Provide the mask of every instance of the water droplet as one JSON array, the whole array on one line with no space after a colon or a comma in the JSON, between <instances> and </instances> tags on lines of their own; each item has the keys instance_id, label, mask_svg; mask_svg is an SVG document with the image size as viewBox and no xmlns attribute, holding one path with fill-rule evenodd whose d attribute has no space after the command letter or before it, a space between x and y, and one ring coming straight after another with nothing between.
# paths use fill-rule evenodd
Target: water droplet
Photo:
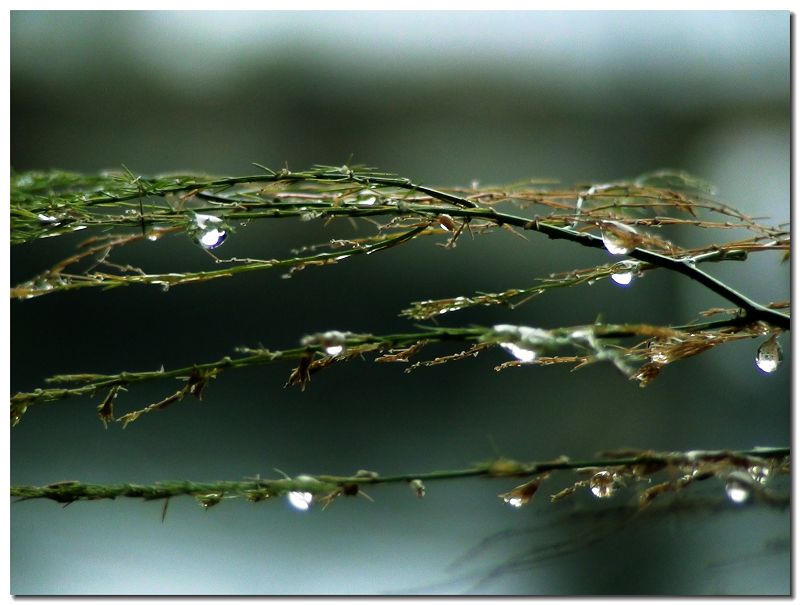
<instances>
[{"instance_id":1,"label":"water droplet","mask_svg":"<svg viewBox=\"0 0 800 605\"><path fill-rule=\"evenodd\" d=\"M770 467L766 466L755 465L748 468L748 472L751 478L756 482L763 485L767 483L767 482L771 473Z\"/></svg>"},{"instance_id":2,"label":"water droplet","mask_svg":"<svg viewBox=\"0 0 800 605\"><path fill-rule=\"evenodd\" d=\"M377 199L373 191L365 189L358 193L357 201L358 205L365 206L372 206L376 203Z\"/></svg>"},{"instance_id":3,"label":"water droplet","mask_svg":"<svg viewBox=\"0 0 800 605\"><path fill-rule=\"evenodd\" d=\"M415 492L417 498L423 498L426 494L426 489L421 479L415 479L411 481L410 480L409 485L410 489Z\"/></svg>"},{"instance_id":4,"label":"water droplet","mask_svg":"<svg viewBox=\"0 0 800 605\"><path fill-rule=\"evenodd\" d=\"M615 478L613 474L607 471L600 471L591 477L589 484L590 489L594 496L601 498L606 498L612 496L615 490Z\"/></svg>"},{"instance_id":5,"label":"water droplet","mask_svg":"<svg viewBox=\"0 0 800 605\"><path fill-rule=\"evenodd\" d=\"M38 213L37 217L41 223L55 226L61 223L56 216L48 215L42 213Z\"/></svg>"},{"instance_id":6,"label":"water droplet","mask_svg":"<svg viewBox=\"0 0 800 605\"><path fill-rule=\"evenodd\" d=\"M209 493L207 494L197 495L196 499L201 507L206 510L217 504L222 500L223 494L221 493Z\"/></svg>"},{"instance_id":7,"label":"water droplet","mask_svg":"<svg viewBox=\"0 0 800 605\"><path fill-rule=\"evenodd\" d=\"M536 357L536 351L524 348L514 343L508 342L501 342L499 345L508 351L521 362L526 363L534 361Z\"/></svg>"},{"instance_id":8,"label":"water droplet","mask_svg":"<svg viewBox=\"0 0 800 605\"><path fill-rule=\"evenodd\" d=\"M221 218L212 215L198 214L194 214L194 220L195 224L192 230L195 241L206 249L214 249L222 245L227 237L227 231L223 228L224 224Z\"/></svg>"},{"instance_id":9,"label":"water droplet","mask_svg":"<svg viewBox=\"0 0 800 605\"><path fill-rule=\"evenodd\" d=\"M501 324L493 326L493 332L495 336L501 336L502 340L497 337L496 342L519 360L526 363L534 360L538 353L538 349L553 340L550 333L544 330L523 326Z\"/></svg>"},{"instance_id":10,"label":"water droplet","mask_svg":"<svg viewBox=\"0 0 800 605\"><path fill-rule=\"evenodd\" d=\"M451 216L447 214L439 214L437 219L441 228L445 231L453 231L457 228L455 222Z\"/></svg>"},{"instance_id":11,"label":"water droplet","mask_svg":"<svg viewBox=\"0 0 800 605\"><path fill-rule=\"evenodd\" d=\"M352 334L348 332L343 332L335 330L331 330L323 333L319 333L306 336L301 339L302 346L322 346L326 353L333 356L341 354L345 347L346 341Z\"/></svg>"},{"instance_id":12,"label":"water droplet","mask_svg":"<svg viewBox=\"0 0 800 605\"><path fill-rule=\"evenodd\" d=\"M776 371L783 358L782 349L777 339L777 335L774 335L759 346L755 360L757 367L765 373L772 373Z\"/></svg>"},{"instance_id":13,"label":"water droplet","mask_svg":"<svg viewBox=\"0 0 800 605\"><path fill-rule=\"evenodd\" d=\"M517 496L513 497L510 497L504 498L504 501L513 507L518 508L522 507L523 503L523 499L520 497L515 497Z\"/></svg>"},{"instance_id":14,"label":"water droplet","mask_svg":"<svg viewBox=\"0 0 800 605\"><path fill-rule=\"evenodd\" d=\"M611 279L615 282L620 285L629 285L633 279L633 274L630 272L623 273L615 273L611 275Z\"/></svg>"},{"instance_id":15,"label":"water droplet","mask_svg":"<svg viewBox=\"0 0 800 605\"><path fill-rule=\"evenodd\" d=\"M609 253L616 255L621 255L630 253L636 246L638 241L637 232L634 228L626 224L613 221L606 221L601 229L601 234L603 242Z\"/></svg>"},{"instance_id":16,"label":"water droplet","mask_svg":"<svg viewBox=\"0 0 800 605\"><path fill-rule=\"evenodd\" d=\"M639 263L632 261L623 261L611 267L613 272L610 277L616 283L623 286L628 285L631 283L635 275L638 271Z\"/></svg>"},{"instance_id":17,"label":"water droplet","mask_svg":"<svg viewBox=\"0 0 800 605\"><path fill-rule=\"evenodd\" d=\"M299 218L303 222L307 222L320 217L323 216L323 213L318 211L306 211L301 214Z\"/></svg>"},{"instance_id":18,"label":"water droplet","mask_svg":"<svg viewBox=\"0 0 800 605\"><path fill-rule=\"evenodd\" d=\"M744 503L749 499L752 492L752 479L748 474L741 471L734 471L729 474L727 478L725 487L728 498L735 503Z\"/></svg>"},{"instance_id":19,"label":"water droplet","mask_svg":"<svg viewBox=\"0 0 800 605\"><path fill-rule=\"evenodd\" d=\"M309 492L291 491L287 495L290 504L295 508L302 511L306 511L310 508L313 498L313 494Z\"/></svg>"}]
</instances>

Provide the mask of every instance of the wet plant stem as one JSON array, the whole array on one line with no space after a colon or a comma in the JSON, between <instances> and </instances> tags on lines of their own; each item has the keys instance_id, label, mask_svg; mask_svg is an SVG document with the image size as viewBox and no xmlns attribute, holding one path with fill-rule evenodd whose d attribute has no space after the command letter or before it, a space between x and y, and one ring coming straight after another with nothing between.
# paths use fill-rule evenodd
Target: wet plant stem
<instances>
[{"instance_id":1,"label":"wet plant stem","mask_svg":"<svg viewBox=\"0 0 800 605\"><path fill-rule=\"evenodd\" d=\"M10 489L11 496L22 500L37 499L48 499L66 504L80 500L116 499L122 497L150 500L167 499L178 496L215 497L214 505L222 498L246 498L254 501L277 497L293 491L309 492L315 496L355 495L362 486L420 481L425 483L474 477L501 478L525 478L548 472L575 470L588 468L596 469L639 466L653 470L673 466L687 465L724 460L743 465L766 463L772 460L786 459L791 453L787 446L735 451L724 450L681 452L663 452L643 451L624 456L607 455L575 462L564 456L548 461L523 462L502 458L460 469L382 476L376 473L362 471L352 476L318 475L302 475L294 478L268 479L257 478L234 481L197 482L185 481L165 481L147 485L125 483L100 485L83 483L78 481L63 481L43 486L12 485Z\"/></svg>"},{"instance_id":2,"label":"wet plant stem","mask_svg":"<svg viewBox=\"0 0 800 605\"><path fill-rule=\"evenodd\" d=\"M91 396L112 388L127 387L146 382L174 379L188 381L193 376L215 377L226 371L241 368L266 365L286 361L313 359L315 355L322 355L321 359L328 359L331 363L359 356L364 353L407 349L420 343L463 342L477 343L487 339L494 340L492 327L449 328L441 327L425 327L422 331L386 335L350 334L343 343L344 353L338 356L325 356L323 345L304 346L274 351L263 349L247 350L250 354L240 357L227 356L217 361L196 364L178 369L135 372L124 371L117 374L81 374L59 375L46 379L47 383L72 383L80 386L40 388L30 392L18 392L10 398L12 416L18 419L29 406L83 396ZM597 339L616 339L634 337L646 337L666 333L678 333L676 329L636 324L595 324L588 326L561 328L550 331L554 339L568 339L573 332L590 331ZM734 317L727 320L720 320L679 327L688 333L700 333L712 329L736 328L742 325L743 317Z\"/></svg>"}]
</instances>

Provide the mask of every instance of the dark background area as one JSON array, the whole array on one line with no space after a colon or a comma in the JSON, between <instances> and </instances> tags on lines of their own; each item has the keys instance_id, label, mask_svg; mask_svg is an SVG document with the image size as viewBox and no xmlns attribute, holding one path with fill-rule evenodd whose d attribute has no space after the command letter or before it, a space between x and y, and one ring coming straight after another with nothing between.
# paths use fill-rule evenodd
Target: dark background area
<instances>
[{"instance_id":1,"label":"dark background area","mask_svg":"<svg viewBox=\"0 0 800 605\"><path fill-rule=\"evenodd\" d=\"M789 220L790 165L789 14L785 12L597 13L366 13L16 12L11 17L11 160L13 170L57 168L91 172L125 165L140 175L188 170L216 174L250 174L252 162L301 169L316 164L366 163L431 186L463 186L546 178L568 183L604 183L661 168L685 169L717 184L721 200L775 224ZM720 484L705 489L712 505L632 520L590 544L573 538L577 531L599 536L621 518L584 495L555 506L544 497L517 511L495 497L518 482L464 480L429 485L427 498L417 501L405 486L374 488L375 504L357 498L300 514L281 500L257 505L231 501L204 512L189 498L174 500L165 524L159 523L160 505L132 501L77 503L63 510L52 502L20 502L11 508L11 590L17 594L293 594L425 591L530 594L788 594L789 588L788 511L726 504ZM528 460L567 455L579 459L609 448L704 449L782 445L790 442L790 342L784 337L785 366L767 377L753 366L757 341L732 344L671 366L645 390L601 364L573 373L557 366L492 371L503 351L406 375L398 365L352 361L319 374L305 392L283 388L289 365L230 372L209 385L203 402L187 400L127 427L101 428L92 399L32 408L11 435L11 483L38 485L71 478L95 483L230 479L274 472L348 474L365 467L386 474L462 467L493 456L490 435L503 455ZM48 296L11 304L11 391L32 390L52 374L169 368L218 358L241 346L293 347L304 334L331 329L382 333L410 329L398 313L412 301L528 286L549 273L605 263L608 255L529 234L529 242L498 232L446 250L427 240L282 279L279 270L170 289L138 287ZM546 328L592 322L600 313L607 322L683 323L726 302L682 277L653 272L626 289L607 282L549 293L516 309L486 308L443 316L442 325L512 323ZM286 257L292 248L332 237L316 222L261 222L237 230L219 251L222 256ZM759 302L789 298L789 267L771 254L709 270ZM114 259L155 271L212 268L212 260L185 236L138 244ZM77 235L11 248L11 285L25 280L71 252L84 237ZM132 409L163 398L173 385L151 384L121 395L116 407ZM561 557L529 565L521 553L564 540L574 545ZM497 539L456 568L449 565L493 535ZM521 564L510 573L490 574L510 558ZM632 491L611 504L634 504Z\"/></svg>"}]
</instances>

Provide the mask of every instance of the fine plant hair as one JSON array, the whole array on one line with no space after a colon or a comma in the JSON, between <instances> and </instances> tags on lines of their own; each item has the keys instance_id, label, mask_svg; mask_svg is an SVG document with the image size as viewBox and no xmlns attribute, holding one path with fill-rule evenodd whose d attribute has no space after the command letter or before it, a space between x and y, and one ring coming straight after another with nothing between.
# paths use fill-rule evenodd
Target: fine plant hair
<instances>
[{"instance_id":1,"label":"fine plant hair","mask_svg":"<svg viewBox=\"0 0 800 605\"><path fill-rule=\"evenodd\" d=\"M89 175L60 171L14 173L11 178L11 246L85 230L86 238L73 254L11 289L11 299L22 300L90 287L101 293L119 287L156 287L164 290L273 268L288 275L307 268L315 270L424 239L453 250L461 239L504 229L520 236L519 246L540 235L596 250L605 263L550 275L497 292L455 292L447 298L407 302L398 312L413 323L407 332L390 334L354 333L341 326L313 334L298 334L298 345L287 349L241 346L215 360L199 360L184 368L59 375L44 378L45 387L11 395L11 422L16 427L30 408L74 398L98 397L97 414L104 427L158 421L150 412L163 411L188 397L200 399L215 377L245 367L268 364L289 365L286 388L306 389L315 373L348 361L400 364L408 372L477 356L499 346L511 356L494 370L569 363L575 370L600 362L621 379L647 386L672 364L739 340L759 340L755 361L762 372L775 372L782 358L779 336L790 329L789 301L757 301L712 276L705 268L715 263L745 263L751 254L777 254L776 263L788 260L791 242L789 224L768 225L721 202L710 184L683 172L657 171L629 180L567 187L547 182L528 181L501 187L434 188L365 166L315 166L306 171L274 170L255 163L256 173L235 178L188 174L143 177L128 169ZM311 475L265 479L259 477L209 483L166 481L151 485L123 484L95 485L72 480L43 486L11 486L11 495L20 499L45 498L66 504L76 501L124 497L164 500L181 495L193 496L205 509L231 497L260 501L287 495L301 506L329 505L340 496L369 496L364 489L405 481L416 496L423 497L428 483L465 477L518 477L526 481L499 497L512 506L526 505L553 473L572 473L572 485L549 496L554 503L584 488L601 499L620 489L637 490L641 508L660 495L676 492L709 478L722 482L731 499L751 497L769 502L779 498L767 484L772 476L789 473L789 447L760 447L744 451L659 452L648 450L612 450L578 462L565 455L553 460L522 462L499 457L464 468L387 476L363 469L349 476ZM718 295L721 307L696 310L696 320L683 324L603 323L549 327L510 324L442 327L434 319L474 307L501 306L511 310L554 289L575 288L609 278L622 284L654 271L675 272ZM284 219L331 222L345 220L370 226L371 235L309 244L283 258L224 258L221 247L229 233L255 221ZM208 252L211 269L154 273L143 267L118 264L111 259L119 250L143 239L156 243L187 234ZM144 382L165 384L164 399L118 414L118 396ZM709 234L707 245L683 246L686 233Z\"/></svg>"}]
</instances>

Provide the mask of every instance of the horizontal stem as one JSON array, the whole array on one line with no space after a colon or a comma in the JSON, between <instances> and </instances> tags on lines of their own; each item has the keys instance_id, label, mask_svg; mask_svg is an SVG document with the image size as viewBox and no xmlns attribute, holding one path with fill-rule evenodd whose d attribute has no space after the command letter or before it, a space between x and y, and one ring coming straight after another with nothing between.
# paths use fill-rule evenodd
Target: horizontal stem
<instances>
[{"instance_id":1,"label":"horizontal stem","mask_svg":"<svg viewBox=\"0 0 800 605\"><path fill-rule=\"evenodd\" d=\"M563 456L553 460L522 462L501 458L467 468L385 476L372 472L360 472L352 476L316 475L302 475L292 478L204 482L180 481L165 481L150 485L128 484L88 484L77 481L65 481L43 486L11 485L10 496L22 499L51 499L65 504L80 500L114 499L119 497L152 499L167 499L182 495L195 496L207 505L215 504L224 497L242 497L258 500L284 495L290 492L308 492L315 496L334 497L340 494L358 494L358 486L398 483L443 481L472 477L502 478L535 476L547 472L573 470L587 468L650 467L655 470L671 466L691 465L720 461L750 465L786 458L790 455L790 447L777 447L735 451L722 450L682 452L662 452L644 451L621 457L608 455L580 461L573 461Z\"/></svg>"}]
</instances>

